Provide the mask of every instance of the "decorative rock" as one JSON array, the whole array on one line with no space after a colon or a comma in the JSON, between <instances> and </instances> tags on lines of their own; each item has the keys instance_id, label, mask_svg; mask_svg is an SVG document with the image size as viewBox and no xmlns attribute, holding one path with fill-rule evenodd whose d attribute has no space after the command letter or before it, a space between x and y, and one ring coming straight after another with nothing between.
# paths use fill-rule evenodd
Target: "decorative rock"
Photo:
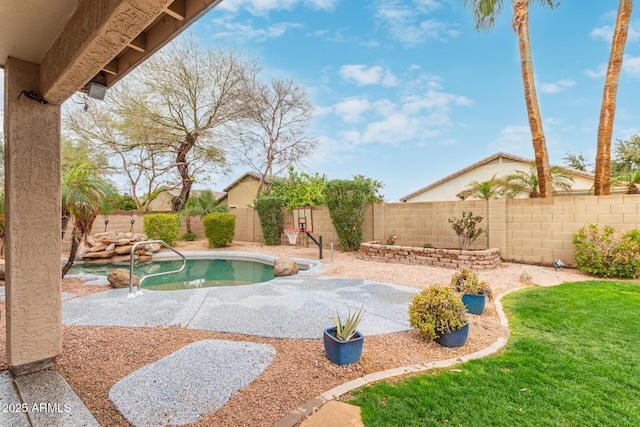
<instances>
[{"instance_id":1,"label":"decorative rock","mask_svg":"<svg viewBox=\"0 0 640 427\"><path fill-rule=\"evenodd\" d=\"M130 273L128 269L120 268L112 270L108 275L107 279L113 288L125 288L129 287L130 281ZM137 286L140 280L135 274L134 277L134 285Z\"/></svg>"},{"instance_id":2,"label":"decorative rock","mask_svg":"<svg viewBox=\"0 0 640 427\"><path fill-rule=\"evenodd\" d=\"M116 246L115 243L112 243L108 245L105 249L105 251L110 252L110 251L114 251Z\"/></svg>"},{"instance_id":3,"label":"decorative rock","mask_svg":"<svg viewBox=\"0 0 640 427\"><path fill-rule=\"evenodd\" d=\"M107 246L102 244L98 244L93 246L88 250L91 252L97 252L104 251L107 247Z\"/></svg>"},{"instance_id":4,"label":"decorative rock","mask_svg":"<svg viewBox=\"0 0 640 427\"><path fill-rule=\"evenodd\" d=\"M297 263L291 258L282 257L278 258L274 261L274 276L277 277L290 276L298 273L299 269Z\"/></svg>"},{"instance_id":5,"label":"decorative rock","mask_svg":"<svg viewBox=\"0 0 640 427\"><path fill-rule=\"evenodd\" d=\"M84 259L98 259L111 258L115 253L115 251L103 251L99 252L89 252L85 255Z\"/></svg>"},{"instance_id":6,"label":"decorative rock","mask_svg":"<svg viewBox=\"0 0 640 427\"><path fill-rule=\"evenodd\" d=\"M531 285L544 286L555 286L561 284L562 280L558 277L555 271L550 271L540 267L532 266L524 270L520 278L520 281L525 284Z\"/></svg>"},{"instance_id":7,"label":"decorative rock","mask_svg":"<svg viewBox=\"0 0 640 427\"><path fill-rule=\"evenodd\" d=\"M116 246L114 250L117 255L130 255L130 250L131 252L132 245L128 245L124 246Z\"/></svg>"}]
</instances>

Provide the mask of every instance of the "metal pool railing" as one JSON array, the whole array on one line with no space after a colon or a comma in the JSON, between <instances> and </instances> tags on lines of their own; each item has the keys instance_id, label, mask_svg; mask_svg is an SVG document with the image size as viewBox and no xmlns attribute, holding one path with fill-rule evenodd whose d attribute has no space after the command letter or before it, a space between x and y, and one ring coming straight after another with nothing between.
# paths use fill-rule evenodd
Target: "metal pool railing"
<instances>
[{"instance_id":1,"label":"metal pool railing","mask_svg":"<svg viewBox=\"0 0 640 427\"><path fill-rule=\"evenodd\" d=\"M171 274L178 273L184 270L186 266L186 259L184 255L168 244L161 240L150 240L148 241L143 241L135 243L132 247L130 253L130 279L129 292L127 298L130 299L134 298L143 294L141 289L143 281L148 278L161 276ZM134 276L133 269L135 261L135 249L139 246L154 243L159 244L169 249L178 255L182 259L183 263L180 269L170 271L151 274L141 277L137 287L135 294L133 290L134 286Z\"/></svg>"}]
</instances>

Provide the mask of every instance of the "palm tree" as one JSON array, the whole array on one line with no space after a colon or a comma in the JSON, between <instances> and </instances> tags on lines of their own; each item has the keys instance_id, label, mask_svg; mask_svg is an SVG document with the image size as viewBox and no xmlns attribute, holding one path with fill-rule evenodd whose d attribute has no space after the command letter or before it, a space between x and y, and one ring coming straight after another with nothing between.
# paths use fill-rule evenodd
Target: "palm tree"
<instances>
[{"instance_id":1,"label":"palm tree","mask_svg":"<svg viewBox=\"0 0 640 427\"><path fill-rule=\"evenodd\" d=\"M540 197L550 196L553 192L551 172L541 118L536 93L530 49L528 18L528 5L536 2L546 5L552 9L558 4L551 0L511 0L514 11L512 22L513 28L518 36L525 98L535 156L535 160L540 190ZM496 18L502 11L503 0L465 0L465 6L469 6L473 11L476 30L489 30L494 26Z\"/></svg>"},{"instance_id":2,"label":"palm tree","mask_svg":"<svg viewBox=\"0 0 640 427\"><path fill-rule=\"evenodd\" d=\"M633 0L620 0L615 29L613 36L611 52L604 87L598 132L595 172L594 191L595 195L610 195L611 183L610 176L611 156L610 152L614 119L616 107L616 100L619 76L622 65L630 18L633 6Z\"/></svg>"},{"instance_id":3,"label":"palm tree","mask_svg":"<svg viewBox=\"0 0 640 427\"><path fill-rule=\"evenodd\" d=\"M519 170L504 177L505 185L505 194L509 197L514 197L521 193L528 193L530 198L536 198L541 197L537 171L536 170L535 162L531 162L531 167L529 172ZM553 184L552 194L556 195L560 191L570 191L573 178L568 174L567 170L559 166L553 166L551 168L552 186Z\"/></svg>"},{"instance_id":4,"label":"palm tree","mask_svg":"<svg viewBox=\"0 0 640 427\"><path fill-rule=\"evenodd\" d=\"M456 195L458 197L465 201L468 198L474 198L487 200L499 197L504 193L504 188L505 182L501 179L497 179L495 174L490 180L481 182L475 181L469 184L469 187Z\"/></svg>"},{"instance_id":5,"label":"palm tree","mask_svg":"<svg viewBox=\"0 0 640 427\"><path fill-rule=\"evenodd\" d=\"M181 215L186 217L185 222L187 234L192 234L191 225L191 216L198 216L202 217L210 213L218 211L226 211L229 209L225 206L218 206L217 201L214 196L212 191L208 190L203 190L199 196L191 195L184 207L180 212Z\"/></svg>"},{"instance_id":6,"label":"palm tree","mask_svg":"<svg viewBox=\"0 0 640 427\"><path fill-rule=\"evenodd\" d=\"M73 265L80 243L84 240L86 244L86 238L91 229L96 217L100 212L105 213L110 210L110 201L113 197L115 192L111 184L100 176L91 164L84 162L80 162L65 173L62 178L62 217L63 233L70 219L73 219L72 243L68 260L62 270L63 278Z\"/></svg>"},{"instance_id":7,"label":"palm tree","mask_svg":"<svg viewBox=\"0 0 640 427\"><path fill-rule=\"evenodd\" d=\"M625 185L628 189L626 194L640 194L640 168L638 168L627 172L617 176L611 180L611 186L620 185Z\"/></svg>"}]
</instances>

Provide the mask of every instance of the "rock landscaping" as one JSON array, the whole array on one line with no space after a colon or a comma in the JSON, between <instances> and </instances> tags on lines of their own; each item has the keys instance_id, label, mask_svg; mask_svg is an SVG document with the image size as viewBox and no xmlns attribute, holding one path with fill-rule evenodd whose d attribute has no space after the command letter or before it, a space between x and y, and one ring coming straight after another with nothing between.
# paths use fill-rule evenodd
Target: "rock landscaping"
<instances>
[{"instance_id":1,"label":"rock landscaping","mask_svg":"<svg viewBox=\"0 0 640 427\"><path fill-rule=\"evenodd\" d=\"M385 245L376 242L362 243L356 258L364 260L392 263L409 264L449 268L453 269L468 268L478 270L489 269L493 269L500 265L501 261L498 248L493 248L482 250L467 250L447 249L425 248Z\"/></svg>"},{"instance_id":2,"label":"rock landscaping","mask_svg":"<svg viewBox=\"0 0 640 427\"><path fill-rule=\"evenodd\" d=\"M149 240L145 234L102 232L104 233L98 233L88 239L88 245L83 245L78 251L76 258L77 261L81 261L124 262L129 261L131 249L135 243ZM159 251L161 247L159 244L154 244L141 245L136 249L135 260L150 260L155 252Z\"/></svg>"}]
</instances>

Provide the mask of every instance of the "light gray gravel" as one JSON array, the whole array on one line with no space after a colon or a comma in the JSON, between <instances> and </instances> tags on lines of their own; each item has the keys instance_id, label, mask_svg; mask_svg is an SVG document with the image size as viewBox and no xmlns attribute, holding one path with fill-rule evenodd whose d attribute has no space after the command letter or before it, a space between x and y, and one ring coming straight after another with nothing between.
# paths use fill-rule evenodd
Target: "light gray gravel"
<instances>
[{"instance_id":1,"label":"light gray gravel","mask_svg":"<svg viewBox=\"0 0 640 427\"><path fill-rule=\"evenodd\" d=\"M203 340L186 346L168 356L138 370L119 381L109 390L109 398L128 421L136 427L175 425L181 425L194 422L225 404L231 397L257 377L271 362L275 353L275 348L265 344L219 340Z\"/></svg>"}]
</instances>

